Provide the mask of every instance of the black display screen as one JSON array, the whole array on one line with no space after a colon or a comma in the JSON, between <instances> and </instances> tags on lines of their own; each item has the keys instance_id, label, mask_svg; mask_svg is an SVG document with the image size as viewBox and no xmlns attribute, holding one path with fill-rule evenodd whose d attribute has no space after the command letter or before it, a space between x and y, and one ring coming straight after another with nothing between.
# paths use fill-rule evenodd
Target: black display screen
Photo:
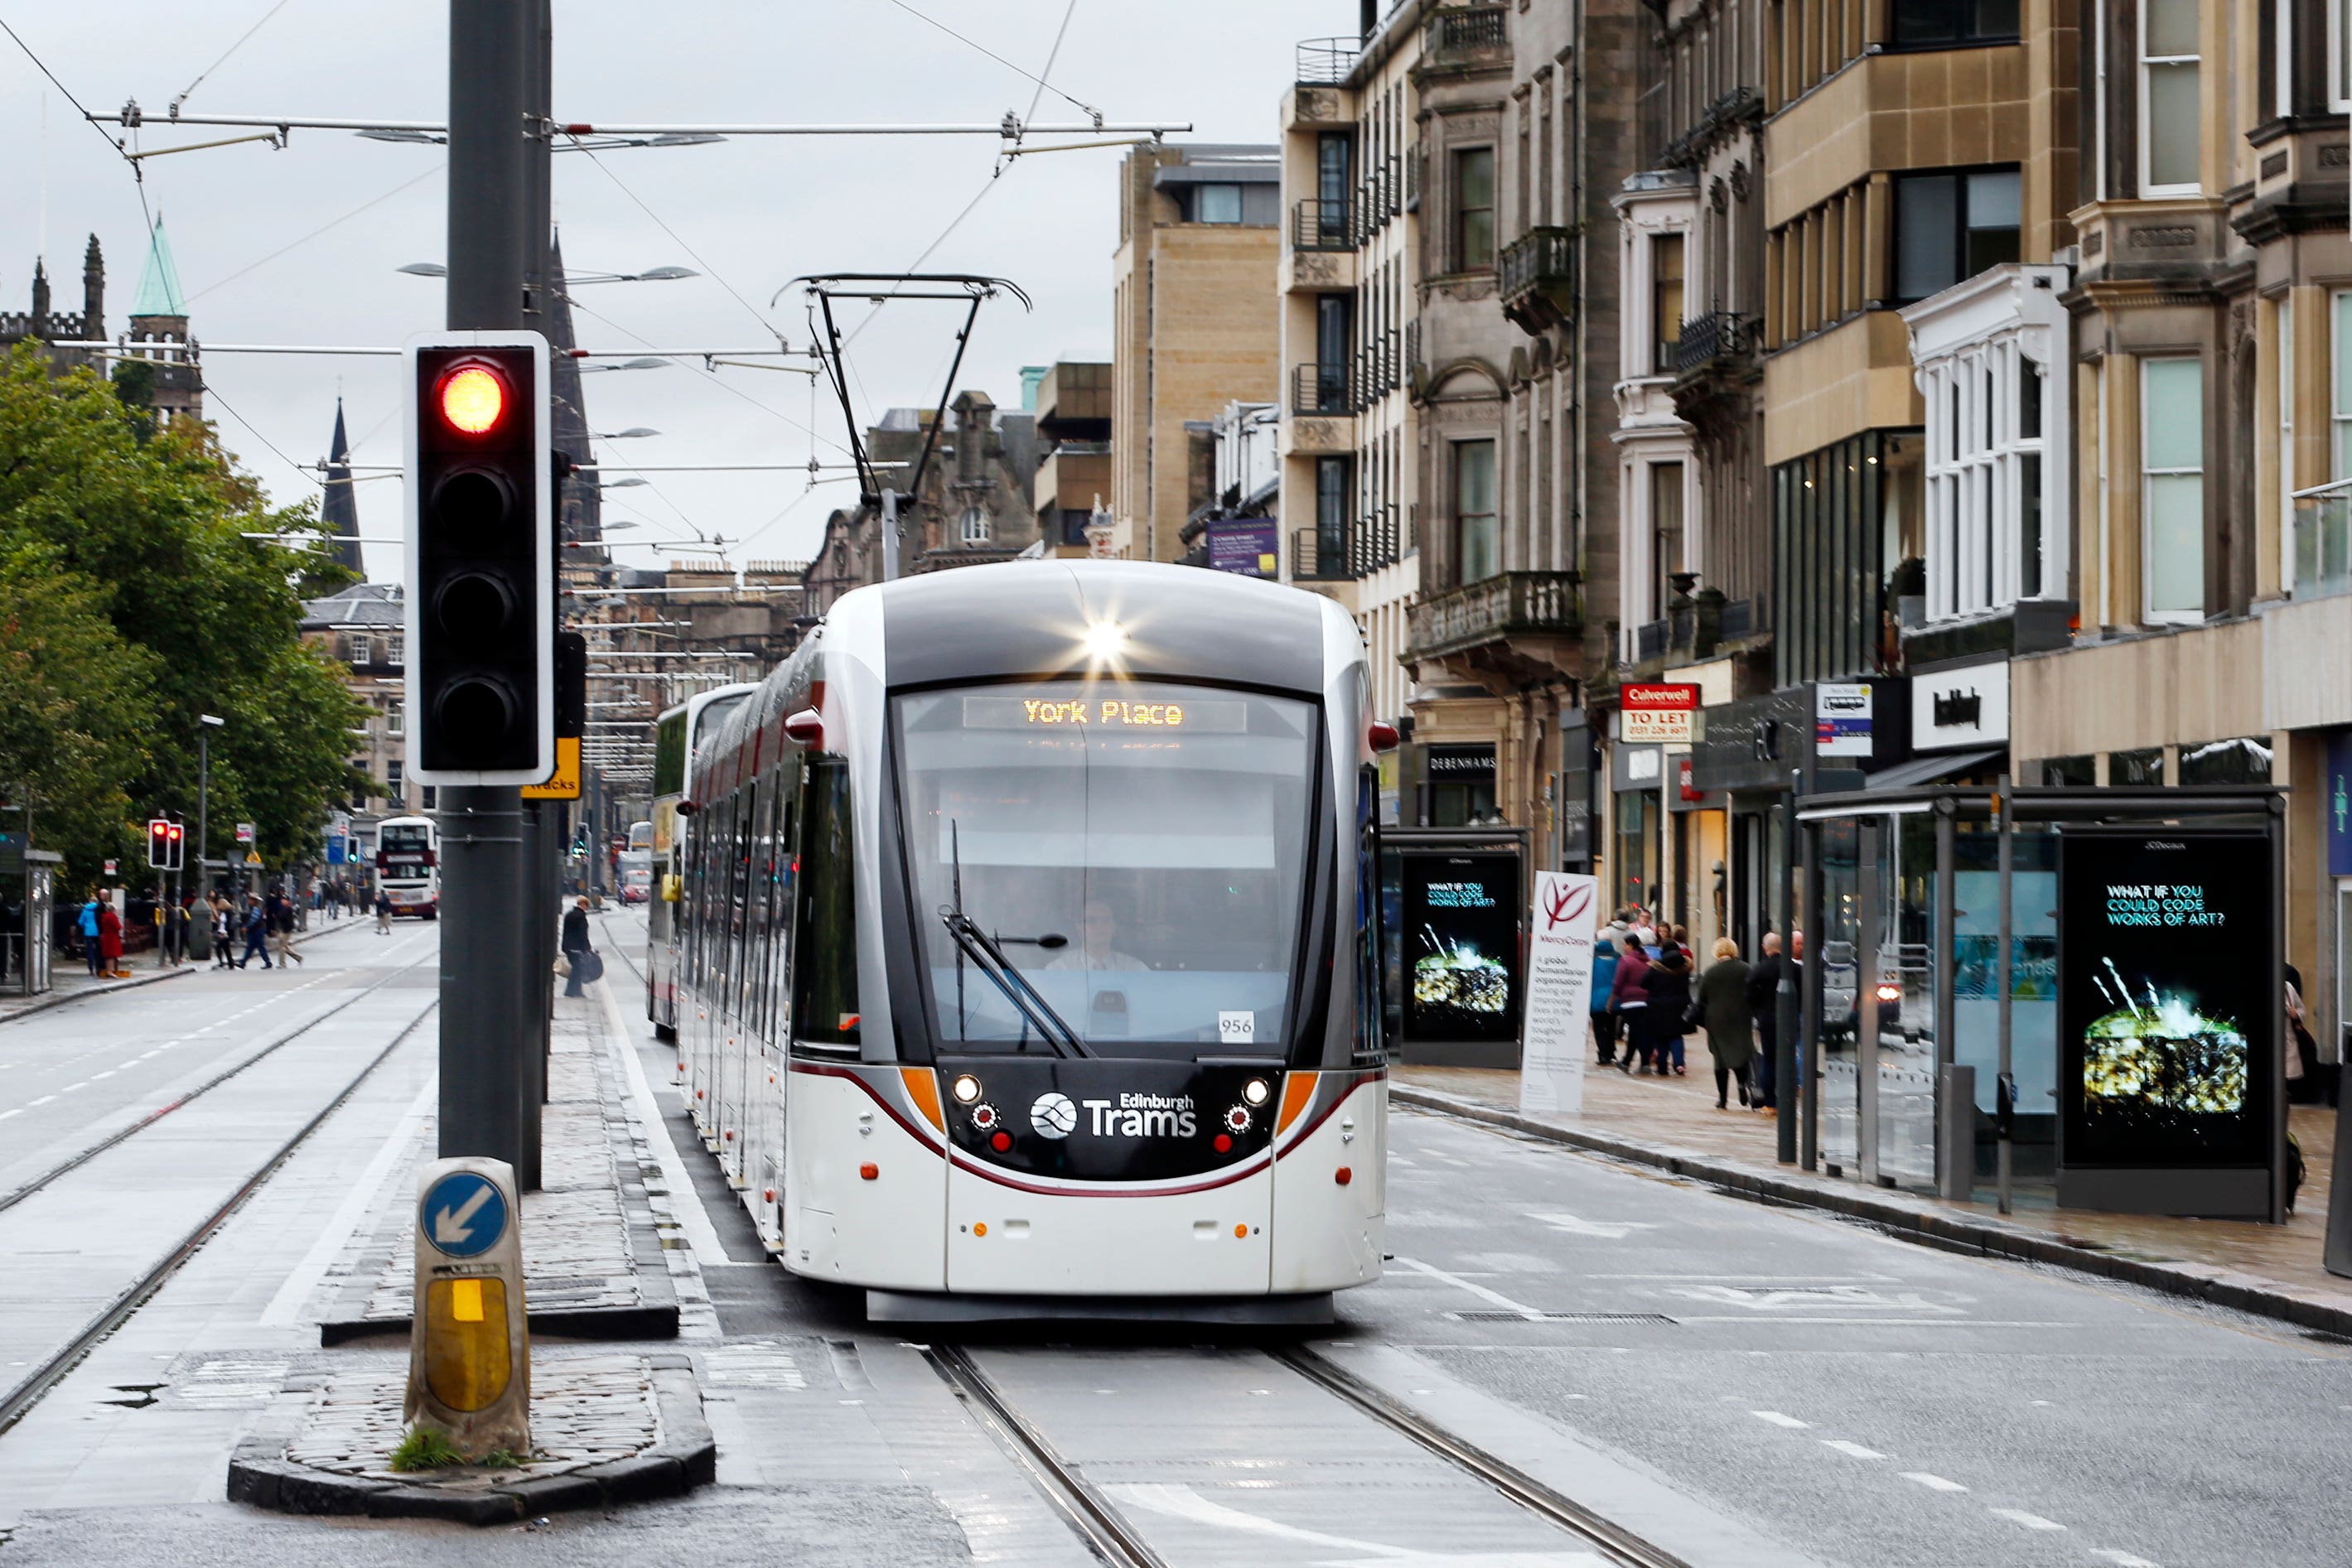
<instances>
[{"instance_id":1,"label":"black display screen","mask_svg":"<svg viewBox=\"0 0 2352 1568\"><path fill-rule=\"evenodd\" d=\"M2069 830L2060 846L2059 1073L2063 1162L2070 1166L2196 1167L2266 1165L2283 997L2279 987L2269 852L2261 832Z\"/></svg>"},{"instance_id":2,"label":"black display screen","mask_svg":"<svg viewBox=\"0 0 2352 1568\"><path fill-rule=\"evenodd\" d=\"M1407 853L1402 858L1402 944L1405 967L1404 1031L1408 1039L1426 1041L1502 1042L1517 1040L1520 981L1519 915L1522 903L1519 858L1508 853Z\"/></svg>"}]
</instances>

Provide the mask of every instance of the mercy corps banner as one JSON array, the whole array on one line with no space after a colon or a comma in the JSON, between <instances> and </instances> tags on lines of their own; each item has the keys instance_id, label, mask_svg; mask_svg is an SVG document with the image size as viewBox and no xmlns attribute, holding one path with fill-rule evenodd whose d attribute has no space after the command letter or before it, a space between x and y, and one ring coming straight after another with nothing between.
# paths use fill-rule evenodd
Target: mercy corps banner
<instances>
[{"instance_id":1,"label":"mercy corps banner","mask_svg":"<svg viewBox=\"0 0 2352 1568\"><path fill-rule=\"evenodd\" d=\"M1549 872L1536 873L1524 994L1520 1113L1579 1114L1581 1104L1599 898L1599 880L1591 876Z\"/></svg>"}]
</instances>

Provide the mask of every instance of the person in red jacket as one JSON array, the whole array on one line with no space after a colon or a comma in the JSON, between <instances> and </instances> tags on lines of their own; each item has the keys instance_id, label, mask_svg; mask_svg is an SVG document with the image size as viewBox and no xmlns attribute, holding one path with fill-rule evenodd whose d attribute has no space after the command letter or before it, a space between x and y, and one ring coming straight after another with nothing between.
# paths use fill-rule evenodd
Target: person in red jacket
<instances>
[{"instance_id":1,"label":"person in red jacket","mask_svg":"<svg viewBox=\"0 0 2352 1568\"><path fill-rule=\"evenodd\" d=\"M100 943L102 958L102 973L114 977L126 977L121 963L123 936L121 920L110 903L101 901L99 905Z\"/></svg>"},{"instance_id":2,"label":"person in red jacket","mask_svg":"<svg viewBox=\"0 0 2352 1568\"><path fill-rule=\"evenodd\" d=\"M1621 939L1622 954L1615 967L1609 1001L1610 1009L1619 1015L1624 1044L1616 1064L1622 1072L1631 1073L1637 1051L1643 1051L1644 1071L1649 1065L1642 1043L1646 1040L1642 1012L1648 1006L1648 993L1643 984L1650 964L1637 936L1628 931Z\"/></svg>"}]
</instances>

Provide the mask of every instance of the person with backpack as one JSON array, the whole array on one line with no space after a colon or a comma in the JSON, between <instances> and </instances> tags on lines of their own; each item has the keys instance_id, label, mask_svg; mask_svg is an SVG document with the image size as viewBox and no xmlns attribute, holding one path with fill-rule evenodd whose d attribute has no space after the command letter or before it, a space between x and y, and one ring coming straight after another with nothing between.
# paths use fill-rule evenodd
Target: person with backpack
<instances>
[{"instance_id":1,"label":"person with backpack","mask_svg":"<svg viewBox=\"0 0 2352 1568\"><path fill-rule=\"evenodd\" d=\"M387 892L380 888L376 895L374 907L377 922L378 934L389 936L392 932L393 905Z\"/></svg>"},{"instance_id":2,"label":"person with backpack","mask_svg":"<svg viewBox=\"0 0 2352 1568\"><path fill-rule=\"evenodd\" d=\"M97 977L100 975L100 902L98 894L94 889L79 915L77 927L82 942L83 953L90 977Z\"/></svg>"},{"instance_id":3,"label":"person with backpack","mask_svg":"<svg viewBox=\"0 0 2352 1568\"><path fill-rule=\"evenodd\" d=\"M243 970L257 955L260 956L266 969L274 967L268 948L268 922L267 914L257 895L247 894L247 906L243 918L243 932L246 945L244 952L237 961L237 967Z\"/></svg>"}]
</instances>

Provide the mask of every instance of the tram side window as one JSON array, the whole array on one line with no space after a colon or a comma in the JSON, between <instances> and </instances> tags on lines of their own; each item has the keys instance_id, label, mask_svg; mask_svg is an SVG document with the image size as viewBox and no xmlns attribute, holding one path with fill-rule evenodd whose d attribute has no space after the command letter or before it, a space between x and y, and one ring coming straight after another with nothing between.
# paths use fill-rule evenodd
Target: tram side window
<instances>
[{"instance_id":1,"label":"tram side window","mask_svg":"<svg viewBox=\"0 0 2352 1568\"><path fill-rule=\"evenodd\" d=\"M1369 767L1360 769L1356 816L1357 840L1357 992L1355 1054L1361 1058L1383 1054L1381 990L1381 891L1377 810L1378 770Z\"/></svg>"},{"instance_id":2,"label":"tram side window","mask_svg":"<svg viewBox=\"0 0 2352 1568\"><path fill-rule=\"evenodd\" d=\"M854 882L855 867L849 775L845 760L824 757L810 760L802 794L800 862L793 948L793 1038L820 1044L855 1045L859 1042Z\"/></svg>"},{"instance_id":3,"label":"tram side window","mask_svg":"<svg viewBox=\"0 0 2352 1568\"><path fill-rule=\"evenodd\" d=\"M783 1039L781 1000L789 967L788 926L792 882L789 873L793 854L796 806L787 770L780 770L774 781L777 820L771 852L765 909L761 920L766 962L760 1007L762 1017L761 1029L769 1040Z\"/></svg>"}]
</instances>

